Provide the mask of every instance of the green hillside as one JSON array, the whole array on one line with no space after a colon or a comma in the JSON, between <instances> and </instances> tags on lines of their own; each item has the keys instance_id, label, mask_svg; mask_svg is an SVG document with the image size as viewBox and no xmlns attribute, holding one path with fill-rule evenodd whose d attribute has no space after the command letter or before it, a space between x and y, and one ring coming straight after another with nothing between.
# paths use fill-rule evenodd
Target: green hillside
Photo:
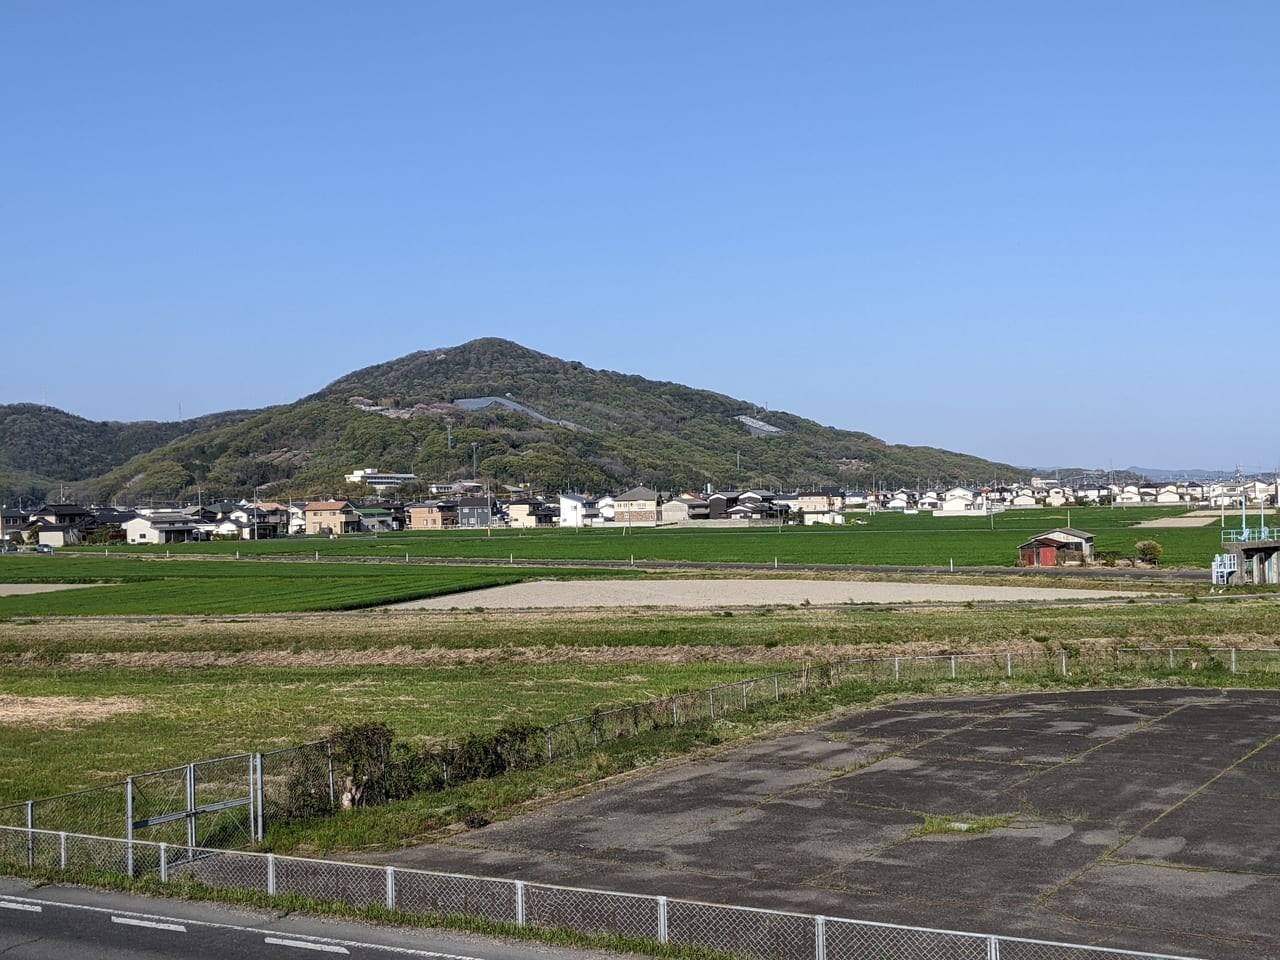
<instances>
[{"instance_id":1,"label":"green hillside","mask_svg":"<svg viewBox=\"0 0 1280 960\"><path fill-rule=\"evenodd\" d=\"M639 483L667 490L744 487L790 488L828 483L848 487L1017 478L1025 472L1011 466L934 448L890 445L868 434L840 430L782 412L765 411L721 394L583 366L497 339L480 339L455 347L423 351L351 373L299 402L248 414L228 414L205 429L188 430L189 424L96 425L59 413L62 440L41 438L38 457L24 457L21 444L7 445L11 468L58 480L74 480L76 494L93 500L126 502L246 494L259 486L269 496L314 497L344 492L342 475L362 466L412 472L427 481L471 477L473 446L481 479L551 489L612 490ZM522 404L553 423L498 405L466 410L455 401L487 397ZM755 417L782 432L755 437L737 416Z\"/></svg>"},{"instance_id":2,"label":"green hillside","mask_svg":"<svg viewBox=\"0 0 1280 960\"><path fill-rule=\"evenodd\" d=\"M91 421L42 404L20 403L0 406L0 494L6 502L16 502L19 497L41 499L60 484L95 478L134 457L145 454L177 438L240 422L252 414L248 411L231 411L175 422L139 421L135 422Z\"/></svg>"}]
</instances>

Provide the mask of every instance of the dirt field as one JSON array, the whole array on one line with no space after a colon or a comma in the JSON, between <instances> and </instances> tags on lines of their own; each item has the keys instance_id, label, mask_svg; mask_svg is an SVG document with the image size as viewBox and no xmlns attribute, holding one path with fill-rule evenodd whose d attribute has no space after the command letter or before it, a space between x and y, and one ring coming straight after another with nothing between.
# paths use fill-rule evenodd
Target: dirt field
<instances>
[{"instance_id":1,"label":"dirt field","mask_svg":"<svg viewBox=\"0 0 1280 960\"><path fill-rule=\"evenodd\" d=\"M0 597L25 595L91 587L98 587L103 585L98 583L75 584L38 584L26 583L20 584L0 583Z\"/></svg>"},{"instance_id":2,"label":"dirt field","mask_svg":"<svg viewBox=\"0 0 1280 960\"><path fill-rule=\"evenodd\" d=\"M1197 514L1153 519L1140 522L1134 525L1134 529L1141 528L1175 528L1206 527L1218 523L1220 518L1218 516Z\"/></svg>"},{"instance_id":3,"label":"dirt field","mask_svg":"<svg viewBox=\"0 0 1280 960\"><path fill-rule=\"evenodd\" d=\"M1063 588L995 586L914 582L757 579L717 579L713 580L616 581L553 581L521 583L393 605L391 609L445 609L474 607L512 609L611 607L656 607L698 609L784 605L832 605L856 603L913 603L926 602L1096 600L1111 596L1136 596L1136 592L1117 589L1111 592Z\"/></svg>"},{"instance_id":4,"label":"dirt field","mask_svg":"<svg viewBox=\"0 0 1280 960\"><path fill-rule=\"evenodd\" d=\"M1161 689L1054 693L906 702L855 713L805 732L723 752L710 759L633 776L584 796L458 835L452 841L363 858L440 871L496 876L932 927L1068 941L1226 960L1259 960L1280 954L1280 828L1273 813L1280 796L1280 692ZM1000 818L973 832L924 828L926 814L946 824Z\"/></svg>"}]
</instances>

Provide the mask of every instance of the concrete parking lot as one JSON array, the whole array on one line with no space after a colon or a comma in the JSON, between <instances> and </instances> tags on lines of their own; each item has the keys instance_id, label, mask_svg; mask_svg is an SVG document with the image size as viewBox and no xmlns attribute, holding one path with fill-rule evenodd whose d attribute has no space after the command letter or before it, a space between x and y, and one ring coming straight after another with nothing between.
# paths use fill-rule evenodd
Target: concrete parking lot
<instances>
[{"instance_id":1,"label":"concrete parking lot","mask_svg":"<svg viewBox=\"0 0 1280 960\"><path fill-rule=\"evenodd\" d=\"M807 731L726 751L711 759L656 770L511 820L467 832L449 841L371 858L413 867L645 893L932 927L1087 943L1211 958L1280 957L1280 692L1153 689L917 700L854 713ZM981 827L980 817L1001 817L994 829L921 831L926 815Z\"/></svg>"}]
</instances>

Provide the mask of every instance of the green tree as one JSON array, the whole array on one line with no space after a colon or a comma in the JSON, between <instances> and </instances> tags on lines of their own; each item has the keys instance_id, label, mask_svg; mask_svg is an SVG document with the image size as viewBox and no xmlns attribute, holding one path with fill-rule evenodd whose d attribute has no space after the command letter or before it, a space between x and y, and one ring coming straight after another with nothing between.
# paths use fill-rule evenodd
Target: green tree
<instances>
[{"instance_id":1,"label":"green tree","mask_svg":"<svg viewBox=\"0 0 1280 960\"><path fill-rule=\"evenodd\" d=\"M1153 540L1140 540L1135 545L1135 549L1140 560L1153 565L1157 565L1162 554L1162 548L1160 544Z\"/></svg>"}]
</instances>

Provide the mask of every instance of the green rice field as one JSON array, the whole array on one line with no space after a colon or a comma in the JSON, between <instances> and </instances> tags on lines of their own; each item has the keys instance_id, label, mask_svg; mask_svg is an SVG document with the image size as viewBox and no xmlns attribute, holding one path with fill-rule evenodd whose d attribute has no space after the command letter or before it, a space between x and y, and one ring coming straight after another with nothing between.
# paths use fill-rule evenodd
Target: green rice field
<instances>
[{"instance_id":1,"label":"green rice field","mask_svg":"<svg viewBox=\"0 0 1280 960\"><path fill-rule=\"evenodd\" d=\"M0 597L0 617L21 616L232 614L297 612L356 609L507 584L530 579L636 575L625 571L591 571L529 568L511 569L377 563L336 563L200 561L192 558L150 562L109 557L20 555L0 558L0 582L94 584L70 590Z\"/></svg>"},{"instance_id":2,"label":"green rice field","mask_svg":"<svg viewBox=\"0 0 1280 960\"><path fill-rule=\"evenodd\" d=\"M1019 544L1054 527L1070 525L1094 534L1096 551L1132 557L1136 541L1152 538L1163 546L1162 565L1207 568L1222 542L1220 526L1139 528L1139 522L1186 513L1181 507L1092 508L1010 511L989 517L935 517L926 513L911 515L882 512L866 518L866 524L701 529L691 526L656 528L609 526L577 530L463 530L344 536L336 539L303 537L249 542L239 541L149 546L111 546L110 552L153 556L199 554L330 557L473 559L533 561L718 562L802 565L957 566L1017 566ZM1227 527L1239 526L1239 517L1226 517Z\"/></svg>"}]
</instances>

